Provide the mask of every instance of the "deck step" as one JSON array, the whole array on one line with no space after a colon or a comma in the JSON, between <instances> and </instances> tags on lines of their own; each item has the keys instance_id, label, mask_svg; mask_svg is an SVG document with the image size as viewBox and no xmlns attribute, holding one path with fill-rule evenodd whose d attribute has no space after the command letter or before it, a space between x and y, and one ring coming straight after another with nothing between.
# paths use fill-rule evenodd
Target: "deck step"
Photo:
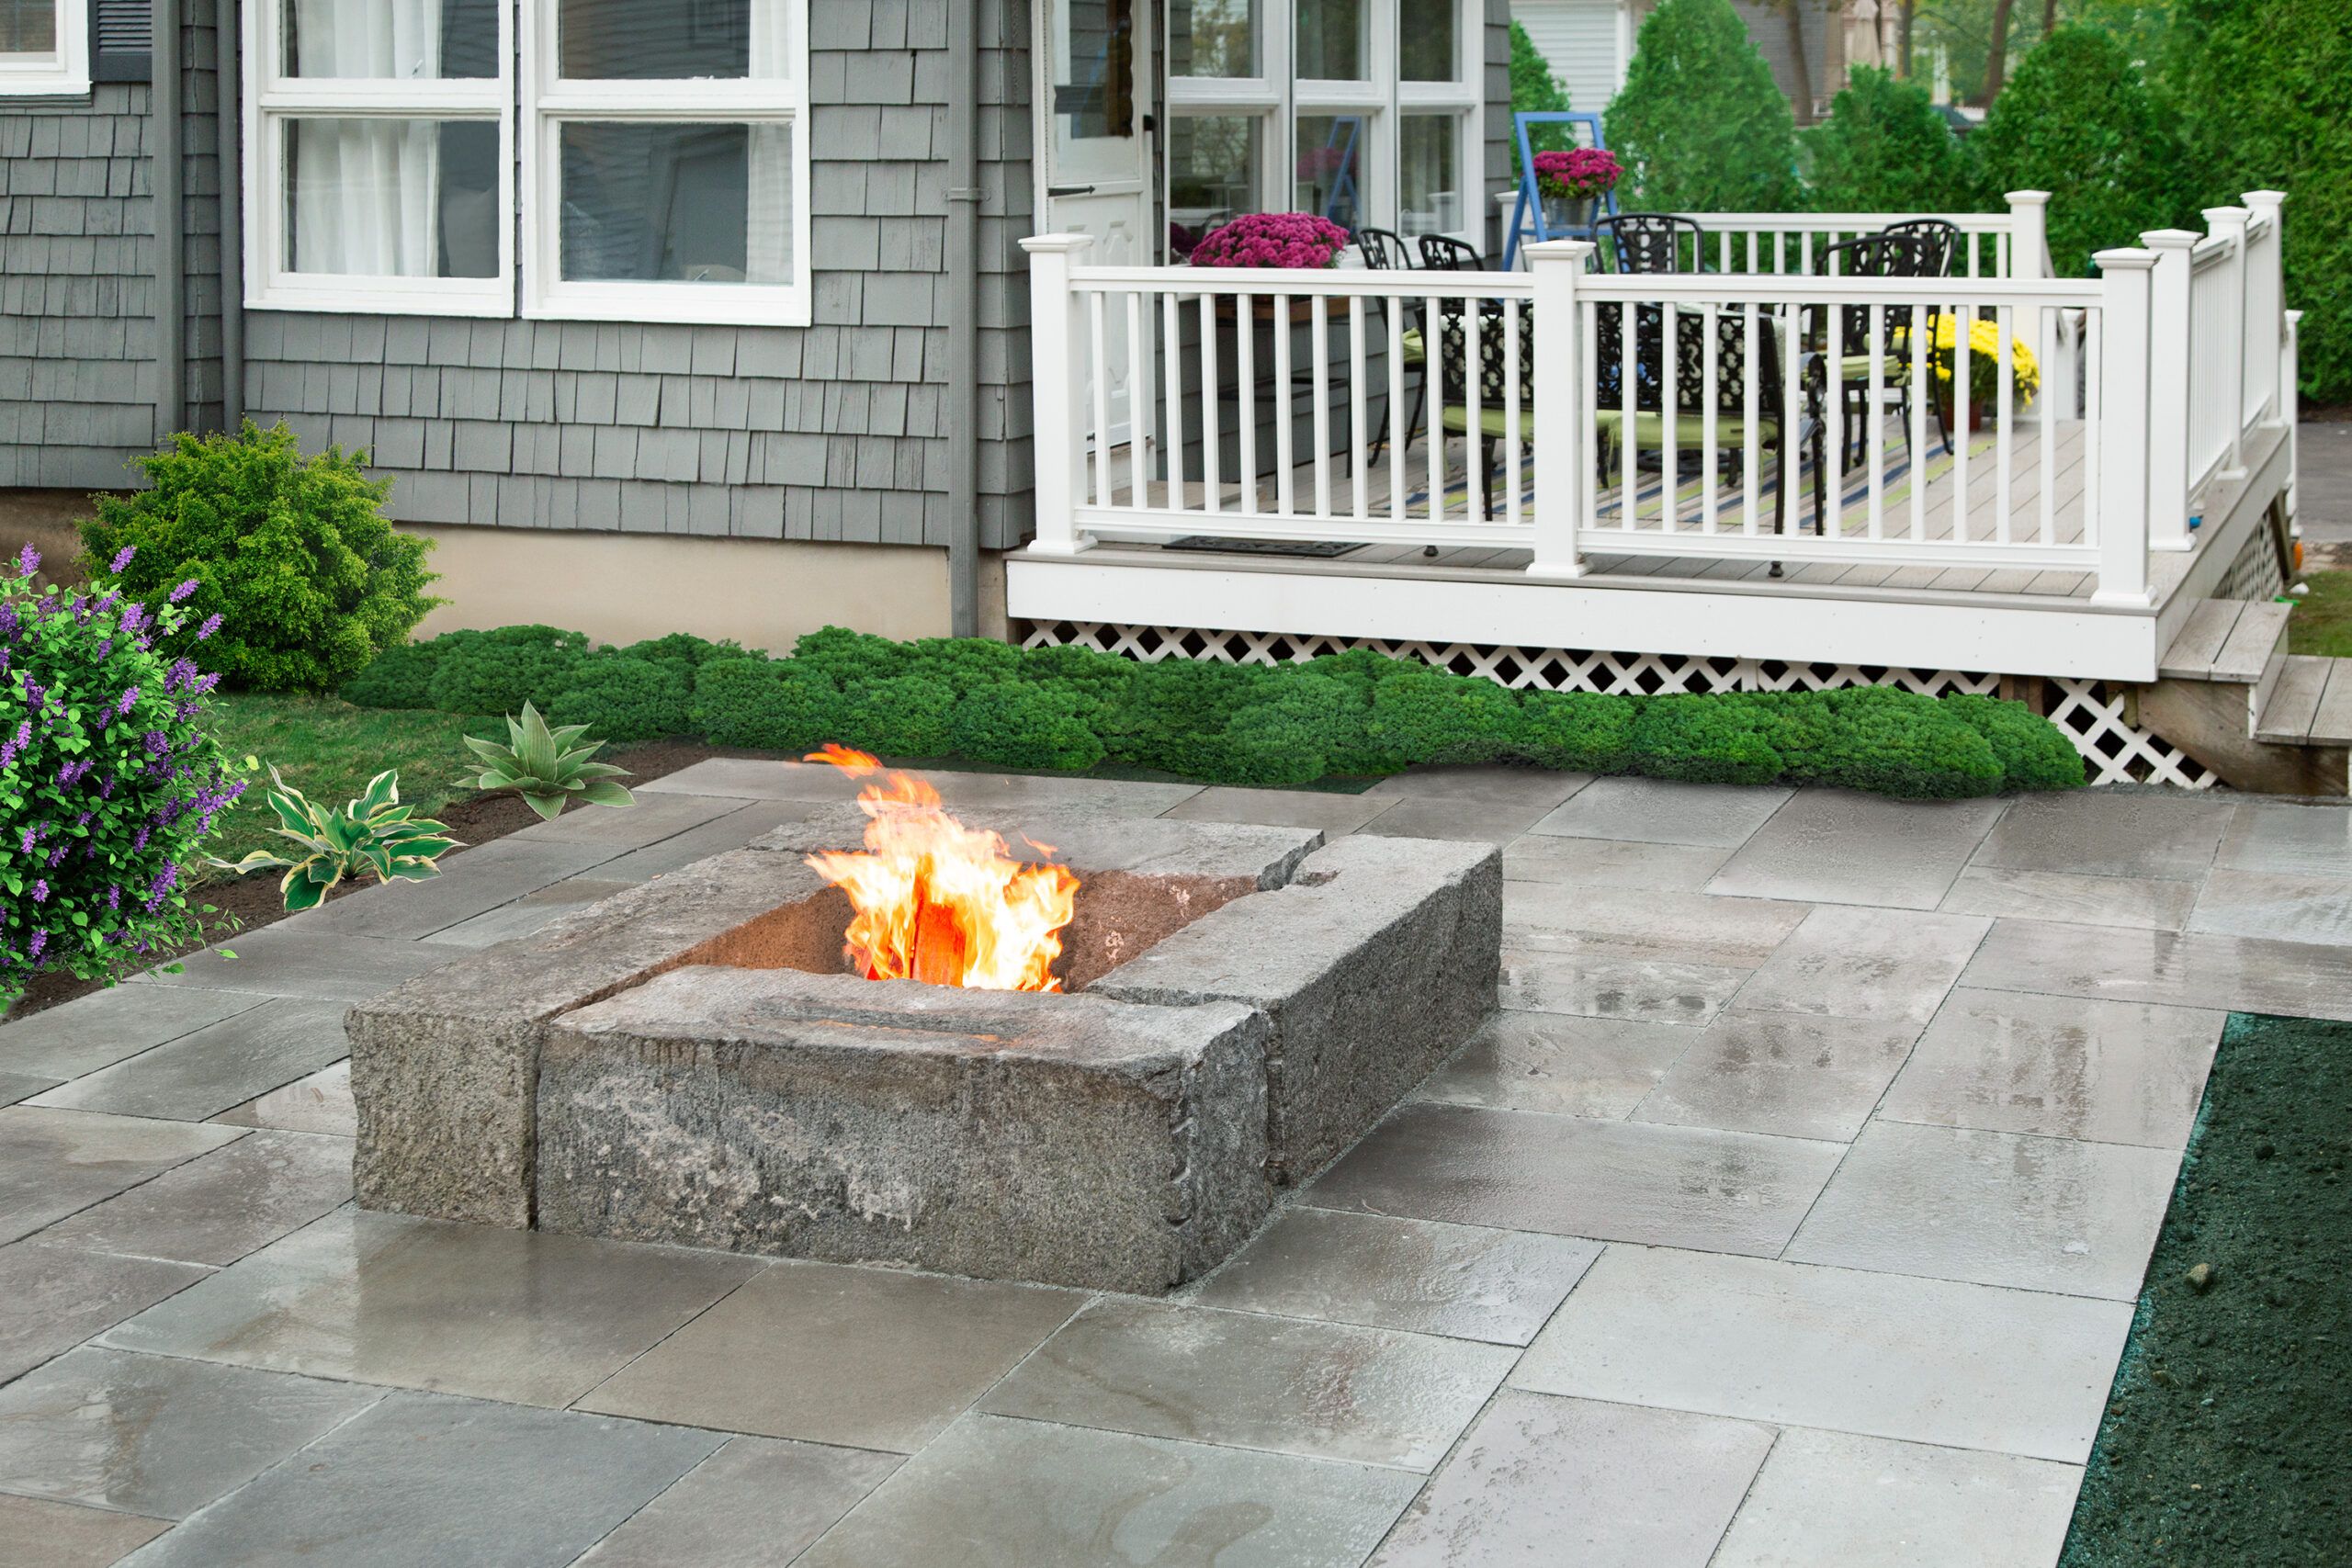
<instances>
[{"instance_id":1,"label":"deck step","mask_svg":"<svg viewBox=\"0 0 2352 1568\"><path fill-rule=\"evenodd\" d=\"M2274 743L2330 746L2352 744L2352 660L2306 656L2289 656L2256 722L2256 739Z\"/></svg>"},{"instance_id":2,"label":"deck step","mask_svg":"<svg viewBox=\"0 0 2352 1568\"><path fill-rule=\"evenodd\" d=\"M2211 599L2199 603L2159 660L2160 677L2252 684L2261 682L2278 656L2292 607L2274 602L2253 602Z\"/></svg>"}]
</instances>

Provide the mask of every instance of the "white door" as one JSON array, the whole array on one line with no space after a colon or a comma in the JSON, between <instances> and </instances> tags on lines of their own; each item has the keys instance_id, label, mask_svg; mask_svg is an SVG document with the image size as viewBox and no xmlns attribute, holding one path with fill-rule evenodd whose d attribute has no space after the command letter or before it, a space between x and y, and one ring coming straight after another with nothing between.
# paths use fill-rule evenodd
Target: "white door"
<instances>
[{"instance_id":1,"label":"white door","mask_svg":"<svg viewBox=\"0 0 2352 1568\"><path fill-rule=\"evenodd\" d=\"M1153 260L1150 114L1152 28L1148 0L1037 0L1037 60L1038 232L1094 235L1089 265L1147 265ZM1148 386L1150 344L1129 344L1123 308L1104 313L1111 446L1129 440L1133 387L1139 376ZM1082 389L1080 408L1091 409L1091 387Z\"/></svg>"}]
</instances>

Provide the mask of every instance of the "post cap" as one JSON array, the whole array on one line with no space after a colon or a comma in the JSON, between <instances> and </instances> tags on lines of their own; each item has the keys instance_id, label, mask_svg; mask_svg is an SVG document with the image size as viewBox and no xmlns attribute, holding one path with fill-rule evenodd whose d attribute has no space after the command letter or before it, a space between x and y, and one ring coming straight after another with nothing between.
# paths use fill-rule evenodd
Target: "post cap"
<instances>
[{"instance_id":1,"label":"post cap","mask_svg":"<svg viewBox=\"0 0 2352 1568\"><path fill-rule=\"evenodd\" d=\"M1067 233L1023 237L1018 243L1023 251L1030 254L1079 254L1092 246L1095 236L1080 233Z\"/></svg>"},{"instance_id":2,"label":"post cap","mask_svg":"<svg viewBox=\"0 0 2352 1568\"><path fill-rule=\"evenodd\" d=\"M2052 197L2049 191L2027 189L2005 192L2005 199L2010 206L2030 205L2046 205Z\"/></svg>"},{"instance_id":3,"label":"post cap","mask_svg":"<svg viewBox=\"0 0 2352 1568\"><path fill-rule=\"evenodd\" d=\"M1539 261L1584 263L1595 253L1598 246L1591 241L1561 239L1539 242L1526 246L1524 250L1532 264Z\"/></svg>"},{"instance_id":4,"label":"post cap","mask_svg":"<svg viewBox=\"0 0 2352 1568\"><path fill-rule=\"evenodd\" d=\"M2134 247L2120 247L2095 252L2092 258L2102 273L2151 269L2159 258L2154 251Z\"/></svg>"},{"instance_id":5,"label":"post cap","mask_svg":"<svg viewBox=\"0 0 2352 1568\"><path fill-rule=\"evenodd\" d=\"M2211 227L2230 227L2242 226L2250 220L2252 214L2249 209L2237 206L2225 206L2202 209L2201 214Z\"/></svg>"},{"instance_id":6,"label":"post cap","mask_svg":"<svg viewBox=\"0 0 2352 1568\"><path fill-rule=\"evenodd\" d=\"M2194 231L2177 229L2165 229L2143 232L2140 237L2142 246L2160 251L2185 250L2192 248L2205 237Z\"/></svg>"},{"instance_id":7,"label":"post cap","mask_svg":"<svg viewBox=\"0 0 2352 1568\"><path fill-rule=\"evenodd\" d=\"M2249 208L2276 207L2283 205L2289 199L2286 192L2269 189L2261 189L2242 194L2241 201Z\"/></svg>"}]
</instances>

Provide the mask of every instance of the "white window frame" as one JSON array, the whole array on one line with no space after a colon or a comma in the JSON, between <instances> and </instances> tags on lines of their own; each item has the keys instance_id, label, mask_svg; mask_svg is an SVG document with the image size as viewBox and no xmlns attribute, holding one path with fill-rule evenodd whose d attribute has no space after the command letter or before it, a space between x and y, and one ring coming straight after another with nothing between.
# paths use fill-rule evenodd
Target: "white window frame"
<instances>
[{"instance_id":1,"label":"white window frame","mask_svg":"<svg viewBox=\"0 0 2352 1568\"><path fill-rule=\"evenodd\" d=\"M0 53L0 96L85 96L91 92L89 0L53 0L58 44L55 60L42 60L28 54Z\"/></svg>"},{"instance_id":2,"label":"white window frame","mask_svg":"<svg viewBox=\"0 0 2352 1568\"><path fill-rule=\"evenodd\" d=\"M781 0L789 79L568 82L557 70L557 0L523 0L521 98L530 142L523 163L522 206L525 254L523 315L531 319L798 326L810 325L813 314L808 49L810 0ZM790 125L792 145L792 281L780 285L697 283L683 281L582 282L563 280L560 270L561 126L574 120L604 122Z\"/></svg>"},{"instance_id":3,"label":"white window frame","mask_svg":"<svg viewBox=\"0 0 2352 1568\"><path fill-rule=\"evenodd\" d=\"M1359 139L1358 195L1365 225L1396 231L1401 216L1401 119L1405 114L1452 113L1455 118L1456 165L1462 185L1461 224L1449 235L1483 247L1487 198L1482 114L1486 71L1485 9L1479 0L1453 0L1456 78L1450 82L1406 82L1398 80L1400 0L1367 0L1364 81L1299 80L1293 75L1297 24L1296 0L1255 0L1259 75L1247 78L1166 76L1167 110L1170 116L1250 116L1261 118L1261 166L1256 177L1271 210L1292 210L1298 157L1297 122L1302 116L1360 115L1365 122ZM1169 170L1163 169L1162 203L1167 204ZM1173 58L1169 41L1163 38L1164 57Z\"/></svg>"},{"instance_id":4,"label":"white window frame","mask_svg":"<svg viewBox=\"0 0 2352 1568\"><path fill-rule=\"evenodd\" d=\"M285 0L247 0L243 7L245 303L249 308L301 311L511 317L514 310L513 50L513 6L499 6L500 73L495 78L446 79L296 78L283 74ZM460 119L496 123L499 136L499 260L498 275L485 278L408 277L296 272L286 265L285 129L293 118Z\"/></svg>"}]
</instances>

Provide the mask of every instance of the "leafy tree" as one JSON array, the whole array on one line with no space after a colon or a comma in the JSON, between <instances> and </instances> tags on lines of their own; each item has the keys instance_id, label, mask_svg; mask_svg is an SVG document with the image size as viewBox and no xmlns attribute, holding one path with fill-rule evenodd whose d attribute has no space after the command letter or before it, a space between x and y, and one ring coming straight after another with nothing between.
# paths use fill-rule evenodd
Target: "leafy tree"
<instances>
[{"instance_id":1,"label":"leafy tree","mask_svg":"<svg viewBox=\"0 0 2352 1568\"><path fill-rule=\"evenodd\" d=\"M1510 80L1513 112L1565 112L1571 107L1569 96L1560 82L1553 73L1548 62L1521 23L1515 19L1510 25ZM1565 151L1571 146L1570 129L1563 124L1531 127L1530 141L1532 152ZM1515 132L1510 146L1514 179L1520 174L1518 146Z\"/></svg>"},{"instance_id":2,"label":"leafy tree","mask_svg":"<svg viewBox=\"0 0 2352 1568\"><path fill-rule=\"evenodd\" d=\"M1858 69L1850 85L1836 96L1828 120L1801 133L1815 207L1828 212L1876 212L1941 211L1962 204L1973 186L1966 150L1931 102L1928 91L1915 83L1897 81L1887 70Z\"/></svg>"},{"instance_id":3,"label":"leafy tree","mask_svg":"<svg viewBox=\"0 0 2352 1568\"><path fill-rule=\"evenodd\" d=\"M2199 205L2228 203L2248 189L2275 188L2290 193L2283 220L2288 302L2306 312L2300 330L2301 369L2306 391L2331 401L2352 398L2352 7L2340 0L2183 0L2177 15L2170 75L2179 102L2187 107Z\"/></svg>"},{"instance_id":4,"label":"leafy tree","mask_svg":"<svg viewBox=\"0 0 2352 1568\"><path fill-rule=\"evenodd\" d=\"M2140 232L2176 224L2194 204L2187 193L2187 159L2174 120L2121 44L2108 33L2084 28L2063 28L2025 59L1976 135L1976 152L1989 194L2029 187L2051 191L2048 243L2059 275L2085 275L2098 248L2135 244Z\"/></svg>"},{"instance_id":5,"label":"leafy tree","mask_svg":"<svg viewBox=\"0 0 2352 1568\"><path fill-rule=\"evenodd\" d=\"M1645 209L1690 211L1785 211L1800 206L1791 107L1728 0L1664 0L1643 23L1625 84L1604 117L1608 142L1628 164L1634 200Z\"/></svg>"}]
</instances>

